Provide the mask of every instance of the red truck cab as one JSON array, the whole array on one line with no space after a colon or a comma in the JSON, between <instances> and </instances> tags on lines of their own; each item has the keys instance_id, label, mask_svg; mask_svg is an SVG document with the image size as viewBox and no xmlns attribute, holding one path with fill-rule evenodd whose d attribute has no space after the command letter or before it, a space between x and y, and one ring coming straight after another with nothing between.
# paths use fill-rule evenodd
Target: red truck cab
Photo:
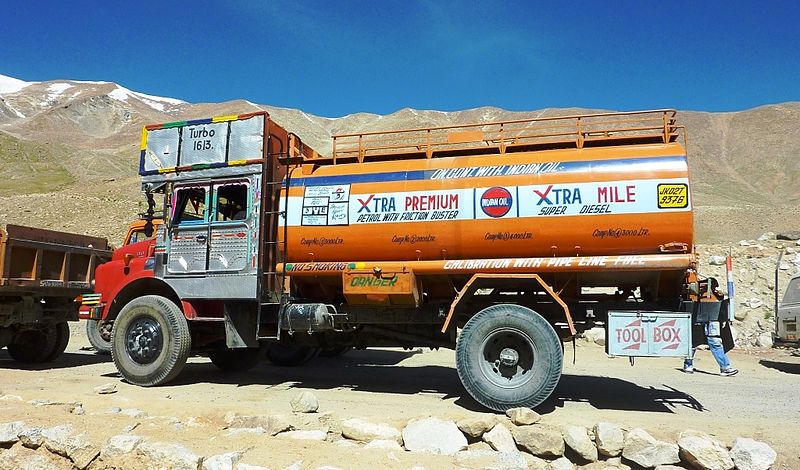
<instances>
[{"instance_id":1,"label":"red truck cab","mask_svg":"<svg viewBox=\"0 0 800 470\"><path fill-rule=\"evenodd\" d=\"M114 250L111 261L99 266L95 273L95 283L93 287L93 294L82 295L79 318L87 320L87 335L92 345L99 353L110 354L111 328L113 323L102 321L107 317L109 308L112 304L108 299L115 299L122 289L136 279L152 277L152 268L155 243L153 236L162 221L157 219L153 221L152 233L148 236L145 232L146 220L138 220L131 223L124 239L122 246Z\"/></svg>"}]
</instances>

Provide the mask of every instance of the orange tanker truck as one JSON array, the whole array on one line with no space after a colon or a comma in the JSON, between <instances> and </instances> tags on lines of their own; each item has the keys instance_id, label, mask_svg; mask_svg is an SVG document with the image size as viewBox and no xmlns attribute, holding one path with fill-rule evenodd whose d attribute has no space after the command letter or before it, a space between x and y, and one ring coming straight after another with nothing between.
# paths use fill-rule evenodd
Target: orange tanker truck
<instances>
[{"instance_id":1,"label":"orange tanker truck","mask_svg":"<svg viewBox=\"0 0 800 470\"><path fill-rule=\"evenodd\" d=\"M163 198L164 212L151 257L129 259L116 287L100 286L103 266L98 269L98 291L106 292L91 309L91 318L113 322L112 353L117 369L128 382L145 386L167 383L180 372L190 354L206 354L222 370L242 370L256 364L264 350L273 364L298 366L325 349L352 347L443 347L455 349L457 372L470 396L494 411L541 404L555 388L562 372L563 344L595 324L607 327L608 353L623 356L688 356L691 351L691 324L704 318L727 317L727 303L713 281L698 276L693 243L692 203L686 153L674 110L532 119L334 136L331 155L321 156L262 112L148 126L143 130L140 160L141 187L151 202Z\"/></svg>"}]
</instances>

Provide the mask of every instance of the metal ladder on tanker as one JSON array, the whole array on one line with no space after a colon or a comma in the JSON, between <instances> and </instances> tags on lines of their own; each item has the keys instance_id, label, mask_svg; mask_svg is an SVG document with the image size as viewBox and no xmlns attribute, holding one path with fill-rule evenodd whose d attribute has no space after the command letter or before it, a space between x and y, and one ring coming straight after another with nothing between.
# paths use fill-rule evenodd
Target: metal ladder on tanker
<instances>
[{"instance_id":1,"label":"metal ladder on tanker","mask_svg":"<svg viewBox=\"0 0 800 470\"><path fill-rule=\"evenodd\" d=\"M280 339L280 314L286 302L284 287L286 275L285 267L278 272L277 266L281 253L285 259L286 249L286 211L281 209L280 205L281 201L280 194L284 184L288 185L288 171L275 171L280 164L280 156L269 155L269 159L265 163L265 169L262 175L262 197L264 205L262 216L261 237L263 241L260 248L261 264L263 270L260 277L262 294L259 305L256 339ZM276 331L262 334L261 328L263 316L267 316L268 324L276 323ZM283 234L278 241L279 218L284 217ZM285 180L281 173L286 175ZM288 170L288 164L284 167Z\"/></svg>"}]
</instances>

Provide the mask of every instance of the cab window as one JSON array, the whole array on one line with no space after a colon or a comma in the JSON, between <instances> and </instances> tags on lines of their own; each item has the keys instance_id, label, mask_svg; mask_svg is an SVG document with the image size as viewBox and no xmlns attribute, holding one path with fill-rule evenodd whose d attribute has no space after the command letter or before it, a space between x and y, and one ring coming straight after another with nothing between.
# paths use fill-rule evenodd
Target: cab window
<instances>
[{"instance_id":1,"label":"cab window","mask_svg":"<svg viewBox=\"0 0 800 470\"><path fill-rule=\"evenodd\" d=\"M176 189L173 221L177 224L182 224L203 222L206 220L207 198L207 192L206 188L200 187L189 187L185 188Z\"/></svg>"},{"instance_id":2,"label":"cab window","mask_svg":"<svg viewBox=\"0 0 800 470\"><path fill-rule=\"evenodd\" d=\"M787 287L787 289L783 299L783 303L786 304L800 303L800 277L791 280Z\"/></svg>"},{"instance_id":3,"label":"cab window","mask_svg":"<svg viewBox=\"0 0 800 470\"><path fill-rule=\"evenodd\" d=\"M213 220L220 222L246 220L248 213L248 188L246 184L237 183L235 184L228 184L216 187L216 201L215 212Z\"/></svg>"},{"instance_id":4,"label":"cab window","mask_svg":"<svg viewBox=\"0 0 800 470\"><path fill-rule=\"evenodd\" d=\"M147 239L150 238L146 236L143 229L139 230L137 230L132 232L130 238L129 244L133 244Z\"/></svg>"}]
</instances>

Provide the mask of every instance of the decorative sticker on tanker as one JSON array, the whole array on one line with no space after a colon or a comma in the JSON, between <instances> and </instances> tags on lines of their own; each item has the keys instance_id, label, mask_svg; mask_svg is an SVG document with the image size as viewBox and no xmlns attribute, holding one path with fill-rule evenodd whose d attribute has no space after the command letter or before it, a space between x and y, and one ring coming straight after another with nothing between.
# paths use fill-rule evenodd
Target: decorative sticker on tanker
<instances>
[{"instance_id":1,"label":"decorative sticker on tanker","mask_svg":"<svg viewBox=\"0 0 800 470\"><path fill-rule=\"evenodd\" d=\"M626 180L543 184L505 187L465 188L446 190L352 194L350 185L309 186L305 188L304 197L289 197L288 222L289 226L339 226L356 224L423 222L478 219L489 220L503 218L581 216L615 214L638 214L692 210L687 178ZM637 226L625 227L598 227L593 236L600 238L616 238L649 235L649 228ZM530 237L504 236L493 239L524 240Z\"/></svg>"},{"instance_id":2,"label":"decorative sticker on tanker","mask_svg":"<svg viewBox=\"0 0 800 470\"><path fill-rule=\"evenodd\" d=\"M351 223L358 224L455 220L472 218L471 205L473 194L471 189L462 189L449 191L423 191L396 193L370 194L356 194L351 198L350 205Z\"/></svg>"},{"instance_id":3,"label":"decorative sticker on tanker","mask_svg":"<svg viewBox=\"0 0 800 470\"><path fill-rule=\"evenodd\" d=\"M686 188L681 203L686 204L679 208L684 209L689 207L688 186L685 179L671 180L632 180L582 183L567 183L527 186L519 186L518 191L519 217L526 217L625 214L648 213L658 212L663 209L660 197L655 197L661 187L675 188L679 187Z\"/></svg>"},{"instance_id":4,"label":"decorative sticker on tanker","mask_svg":"<svg viewBox=\"0 0 800 470\"><path fill-rule=\"evenodd\" d=\"M486 189L480 197L478 203L483 213L492 218L499 218L508 214L512 207L513 203L513 198L509 190L503 187L494 187Z\"/></svg>"},{"instance_id":5,"label":"decorative sticker on tanker","mask_svg":"<svg viewBox=\"0 0 800 470\"><path fill-rule=\"evenodd\" d=\"M302 210L301 225L306 226L326 226L349 225L349 215L348 208L350 192L350 185L329 185L325 186L306 186L302 204Z\"/></svg>"},{"instance_id":6,"label":"decorative sticker on tanker","mask_svg":"<svg viewBox=\"0 0 800 470\"><path fill-rule=\"evenodd\" d=\"M686 208L689 202L688 191L688 184L659 184L657 188L658 200L658 207L663 209Z\"/></svg>"}]
</instances>

